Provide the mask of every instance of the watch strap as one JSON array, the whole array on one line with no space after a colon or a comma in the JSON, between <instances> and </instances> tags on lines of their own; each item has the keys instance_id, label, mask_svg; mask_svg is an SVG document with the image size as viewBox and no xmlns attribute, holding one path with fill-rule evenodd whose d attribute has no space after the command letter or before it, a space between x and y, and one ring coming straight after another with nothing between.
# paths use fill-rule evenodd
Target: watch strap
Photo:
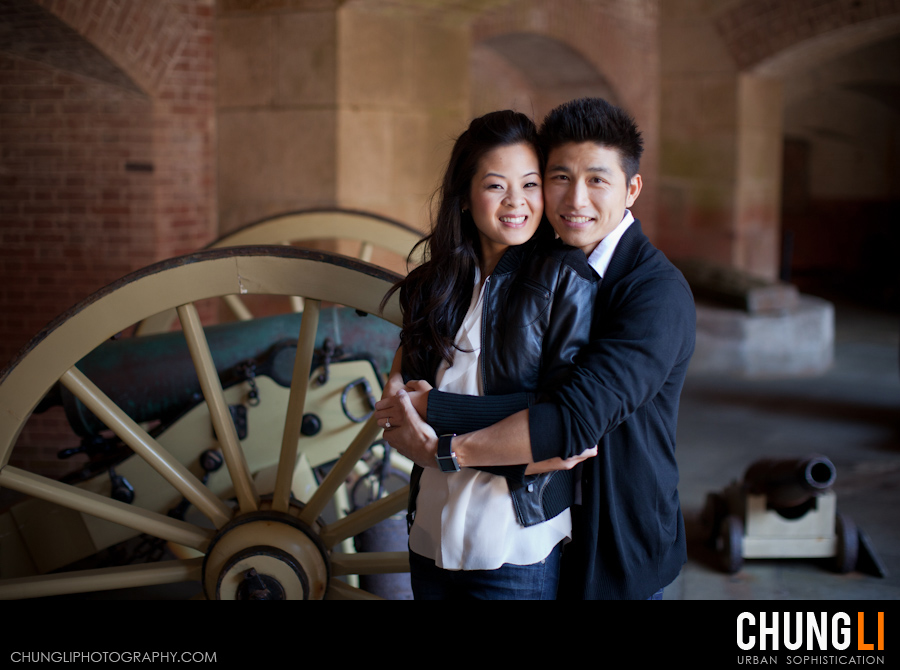
<instances>
[{"instance_id":1,"label":"watch strap","mask_svg":"<svg viewBox=\"0 0 900 670\"><path fill-rule=\"evenodd\" d=\"M436 455L436 459L439 469L443 472L451 473L460 471L460 467L455 453L452 449L452 440L455 434L442 435L438 439L438 446Z\"/></svg>"}]
</instances>

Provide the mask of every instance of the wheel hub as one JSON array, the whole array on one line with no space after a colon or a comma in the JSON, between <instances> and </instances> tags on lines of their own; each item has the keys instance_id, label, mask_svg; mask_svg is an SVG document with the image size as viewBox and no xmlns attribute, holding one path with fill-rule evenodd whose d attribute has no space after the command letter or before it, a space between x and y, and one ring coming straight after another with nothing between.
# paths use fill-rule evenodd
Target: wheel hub
<instances>
[{"instance_id":1,"label":"wheel hub","mask_svg":"<svg viewBox=\"0 0 900 670\"><path fill-rule=\"evenodd\" d=\"M328 552L319 540L315 529L311 528L290 514L271 511L261 511L242 516L221 529L210 545L203 566L203 584L206 598L217 600L322 600L328 586L329 572Z\"/></svg>"}]
</instances>

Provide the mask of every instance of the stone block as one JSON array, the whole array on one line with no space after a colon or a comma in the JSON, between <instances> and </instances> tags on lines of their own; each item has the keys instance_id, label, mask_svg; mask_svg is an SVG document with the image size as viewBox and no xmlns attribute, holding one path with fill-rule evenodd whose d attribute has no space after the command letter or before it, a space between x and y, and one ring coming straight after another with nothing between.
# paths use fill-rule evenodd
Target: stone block
<instances>
[{"instance_id":1,"label":"stone block","mask_svg":"<svg viewBox=\"0 0 900 670\"><path fill-rule=\"evenodd\" d=\"M783 282L771 281L751 275L736 269L698 260L682 260L675 263L690 284L695 298L716 303L723 306L739 309L751 314L781 313L796 309L799 303L799 292L795 286Z\"/></svg>"},{"instance_id":2,"label":"stone block","mask_svg":"<svg viewBox=\"0 0 900 670\"><path fill-rule=\"evenodd\" d=\"M218 101L221 108L269 105L272 101L274 93L272 43L272 18L251 16L235 18L222 18L217 23L217 48L218 56L217 79Z\"/></svg>"},{"instance_id":3,"label":"stone block","mask_svg":"<svg viewBox=\"0 0 900 670\"><path fill-rule=\"evenodd\" d=\"M751 314L742 310L725 308L701 302L697 303L697 335L696 348L690 367L690 374L727 374L746 377L784 377L822 374L832 365L834 353L834 307L830 302L807 295L800 295L796 307L780 314Z\"/></svg>"},{"instance_id":4,"label":"stone block","mask_svg":"<svg viewBox=\"0 0 900 670\"><path fill-rule=\"evenodd\" d=\"M276 43L275 101L277 105L300 107L334 104L336 98L337 76L337 29L335 15L329 12L312 12L303 14L289 15L280 18L275 29Z\"/></svg>"}]
</instances>

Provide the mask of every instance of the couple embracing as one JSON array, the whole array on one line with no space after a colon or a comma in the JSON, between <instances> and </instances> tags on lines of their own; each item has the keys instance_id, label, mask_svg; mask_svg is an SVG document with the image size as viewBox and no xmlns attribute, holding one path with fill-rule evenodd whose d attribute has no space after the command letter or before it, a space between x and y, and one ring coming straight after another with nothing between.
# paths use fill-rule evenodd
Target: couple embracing
<instances>
[{"instance_id":1,"label":"couple embracing","mask_svg":"<svg viewBox=\"0 0 900 670\"><path fill-rule=\"evenodd\" d=\"M413 591L416 599L659 599L687 560L684 527L678 496L675 442L679 397L695 342L695 311L689 287L679 272L650 243L629 210L642 191L639 163L644 144L634 121L624 111L597 98L572 101L551 111L538 132L529 118L508 110L476 118L455 143L441 186L424 262L396 285L404 315L401 342L376 416L388 442L416 463L411 484L409 549Z\"/></svg>"}]
</instances>

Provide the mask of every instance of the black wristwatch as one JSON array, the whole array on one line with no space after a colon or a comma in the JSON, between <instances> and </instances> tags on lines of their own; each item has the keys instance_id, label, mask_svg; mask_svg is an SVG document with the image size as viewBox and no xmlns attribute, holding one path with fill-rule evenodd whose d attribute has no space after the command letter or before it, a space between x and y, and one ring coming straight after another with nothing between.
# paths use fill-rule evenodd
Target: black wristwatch
<instances>
[{"instance_id":1,"label":"black wristwatch","mask_svg":"<svg viewBox=\"0 0 900 670\"><path fill-rule=\"evenodd\" d=\"M443 472L449 473L458 472L460 469L455 452L452 451L451 441L457 434L447 434L439 437L436 458L439 469Z\"/></svg>"}]
</instances>

